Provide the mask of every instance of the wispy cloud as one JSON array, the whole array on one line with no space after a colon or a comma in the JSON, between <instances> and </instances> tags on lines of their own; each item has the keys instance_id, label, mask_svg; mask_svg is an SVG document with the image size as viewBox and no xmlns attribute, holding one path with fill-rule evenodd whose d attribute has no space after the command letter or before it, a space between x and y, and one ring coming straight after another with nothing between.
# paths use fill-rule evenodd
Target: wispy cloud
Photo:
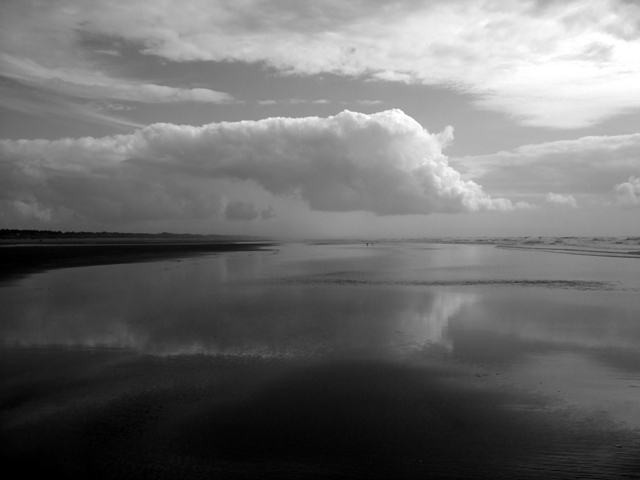
<instances>
[{"instance_id":1,"label":"wispy cloud","mask_svg":"<svg viewBox=\"0 0 640 480\"><path fill-rule=\"evenodd\" d=\"M208 218L223 213L227 219L271 218L275 213L270 207L260 210L252 203L236 197L225 201L225 192L219 188L219 181L246 181L247 188L259 189L276 196L301 201L313 210L329 212L366 211L381 215L427 214L435 212L507 211L528 206L489 196L476 182L462 180L459 173L449 166L442 149L452 138L451 127L438 135L430 134L411 118L396 109L371 115L345 111L333 117L273 118L255 122L219 123L198 127L157 124L138 130L134 134L81 139L0 141L0 213L6 218L29 216L41 219L75 218L95 222L130 222L160 218Z\"/></svg>"},{"instance_id":2,"label":"wispy cloud","mask_svg":"<svg viewBox=\"0 0 640 480\"><path fill-rule=\"evenodd\" d=\"M6 54L0 53L0 70L4 76L33 86L42 88L73 97L89 99L110 99L151 103L171 103L185 101L192 101L218 103L227 102L232 99L228 94L202 88L186 89L139 82L128 82L122 79L113 78L100 73L77 69L47 68L29 59L19 59Z\"/></svg>"},{"instance_id":3,"label":"wispy cloud","mask_svg":"<svg viewBox=\"0 0 640 480\"><path fill-rule=\"evenodd\" d=\"M610 196L612 185L620 184L621 180L637 174L640 170L640 161L637 156L640 149L640 134L611 136L591 136L569 141L559 141L523 146L511 151L501 152L493 154L452 159L452 164L458 168L465 178L473 178L480 183L489 191L498 195L517 196L544 196L549 190L562 191L564 195L581 196L597 203L605 203Z\"/></svg>"},{"instance_id":4,"label":"wispy cloud","mask_svg":"<svg viewBox=\"0 0 640 480\"><path fill-rule=\"evenodd\" d=\"M122 55L122 53L116 50L96 50L95 53L98 54L113 56L117 57L121 57Z\"/></svg>"},{"instance_id":5,"label":"wispy cloud","mask_svg":"<svg viewBox=\"0 0 640 480\"><path fill-rule=\"evenodd\" d=\"M383 102L379 100L360 100L356 103L358 103L362 105L375 105L382 104Z\"/></svg>"},{"instance_id":6,"label":"wispy cloud","mask_svg":"<svg viewBox=\"0 0 640 480\"><path fill-rule=\"evenodd\" d=\"M159 84L139 79L124 77L115 69L105 69L106 64L99 61L95 57L123 58L122 52L117 49L89 49L83 44L82 37L100 34L92 26L92 15L112 3L99 4L92 2L48 2L44 4L30 0L21 1L9 0L0 7L0 76L37 91L37 95L24 98L22 103L0 98L1 106L24 111L25 104L41 102L44 106L43 110L53 114L66 115L71 111L83 119L122 125L124 120L96 111L82 102L88 100L111 100L144 103L162 103L191 102L222 103L234 101L229 94L205 88L186 88Z\"/></svg>"},{"instance_id":7,"label":"wispy cloud","mask_svg":"<svg viewBox=\"0 0 640 480\"><path fill-rule=\"evenodd\" d=\"M103 104L99 102L85 101L71 101L67 98L58 94L46 94L35 88L19 84L10 80L6 80L0 84L0 105L12 110L36 116L52 116L67 119L78 119L89 120L96 123L119 127L130 131L134 128L141 128L146 125L122 117L110 112L119 112L131 109L134 106L109 103Z\"/></svg>"},{"instance_id":8,"label":"wispy cloud","mask_svg":"<svg viewBox=\"0 0 640 480\"><path fill-rule=\"evenodd\" d=\"M640 5L625 0L599 0L554 2L529 0L515 2L475 1L381 1L377 2L325 0L312 3L314 7L296 2L246 0L241 2L190 0L172 3L155 0L92 2L70 0L62 7L53 1L45 6L26 0L9 2L2 15L2 39L13 58L33 60L51 70L54 65L83 68L76 42L78 33L123 39L141 45L141 52L174 61L219 61L264 62L284 73L313 74L328 72L351 76L367 76L388 81L443 85L473 94L479 106L504 112L529 125L563 128L585 127L622 112L640 108ZM113 90L99 82L111 95L133 95L131 89ZM193 93L184 95L215 100L217 93ZM61 80L87 87L76 75ZM132 86L145 99L148 87ZM174 98L169 93L153 93L161 98ZM51 73L37 78L52 79Z\"/></svg>"}]
</instances>

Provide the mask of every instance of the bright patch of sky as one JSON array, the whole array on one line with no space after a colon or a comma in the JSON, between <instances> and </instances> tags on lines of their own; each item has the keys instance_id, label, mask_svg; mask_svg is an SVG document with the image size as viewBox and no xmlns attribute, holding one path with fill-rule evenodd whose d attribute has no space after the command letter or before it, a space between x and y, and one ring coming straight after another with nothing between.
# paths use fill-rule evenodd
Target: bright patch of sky
<instances>
[{"instance_id":1,"label":"bright patch of sky","mask_svg":"<svg viewBox=\"0 0 640 480\"><path fill-rule=\"evenodd\" d=\"M640 4L626 0L525 0L514 2L483 0L381 0L293 2L282 0L211 1L205 0L160 1L8 0L0 4L0 214L0 228L87 229L141 231L159 230L301 236L590 235L640 235L640 168Z\"/></svg>"}]
</instances>

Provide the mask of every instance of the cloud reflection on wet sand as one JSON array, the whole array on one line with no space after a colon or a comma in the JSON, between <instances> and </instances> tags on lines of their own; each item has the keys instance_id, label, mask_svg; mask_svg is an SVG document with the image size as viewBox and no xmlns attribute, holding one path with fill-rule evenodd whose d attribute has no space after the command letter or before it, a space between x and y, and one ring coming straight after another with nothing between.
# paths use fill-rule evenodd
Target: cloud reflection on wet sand
<instances>
[{"instance_id":1,"label":"cloud reflection on wet sand","mask_svg":"<svg viewBox=\"0 0 640 480\"><path fill-rule=\"evenodd\" d=\"M447 343L443 337L449 318L464 305L474 301L475 294L470 292L423 291L419 292L373 286L353 292L336 286L309 288L303 285L284 285L268 280L258 283L230 280L226 262L210 258L200 264L192 260L177 264L170 262L84 269L59 270L23 281L23 288L5 292L6 319L2 327L2 339L5 345L54 345L131 348L140 352L165 353L191 353L304 356L339 349L418 345L426 343Z\"/></svg>"}]
</instances>

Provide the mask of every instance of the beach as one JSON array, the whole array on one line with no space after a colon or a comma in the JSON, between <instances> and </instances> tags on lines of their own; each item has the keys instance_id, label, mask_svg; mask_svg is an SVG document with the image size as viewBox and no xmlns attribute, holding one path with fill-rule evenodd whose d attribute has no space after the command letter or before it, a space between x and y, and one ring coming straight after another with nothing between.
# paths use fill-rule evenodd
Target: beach
<instances>
[{"instance_id":1,"label":"beach","mask_svg":"<svg viewBox=\"0 0 640 480\"><path fill-rule=\"evenodd\" d=\"M190 256L235 251L253 250L271 246L271 242L231 242L183 241L177 240L101 239L47 239L43 242L36 240L16 242L0 241L0 282L9 280L32 273L45 270L62 268L142 262L173 258L186 258Z\"/></svg>"},{"instance_id":2,"label":"beach","mask_svg":"<svg viewBox=\"0 0 640 480\"><path fill-rule=\"evenodd\" d=\"M127 245L103 257L77 246L51 260L16 265L0 286L1 334L0 362L3 462L25 474L59 474L69 478L205 478L463 478L636 478L640 467L639 343L638 260L497 247L492 244L392 243L332 245L282 244L183 247L139 254ZM57 252L56 247L33 246L23 252Z\"/></svg>"}]
</instances>

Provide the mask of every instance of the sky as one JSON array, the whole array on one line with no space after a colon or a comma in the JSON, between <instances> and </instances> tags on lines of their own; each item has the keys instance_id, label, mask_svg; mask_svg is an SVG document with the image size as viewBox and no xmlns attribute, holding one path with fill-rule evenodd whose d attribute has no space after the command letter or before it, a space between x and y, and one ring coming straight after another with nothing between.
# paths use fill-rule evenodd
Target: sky
<instances>
[{"instance_id":1,"label":"sky","mask_svg":"<svg viewBox=\"0 0 640 480\"><path fill-rule=\"evenodd\" d=\"M0 5L0 228L101 231L242 234L287 238L409 238L459 236L640 236L640 2L633 0L312 0L1 0Z\"/></svg>"}]
</instances>

